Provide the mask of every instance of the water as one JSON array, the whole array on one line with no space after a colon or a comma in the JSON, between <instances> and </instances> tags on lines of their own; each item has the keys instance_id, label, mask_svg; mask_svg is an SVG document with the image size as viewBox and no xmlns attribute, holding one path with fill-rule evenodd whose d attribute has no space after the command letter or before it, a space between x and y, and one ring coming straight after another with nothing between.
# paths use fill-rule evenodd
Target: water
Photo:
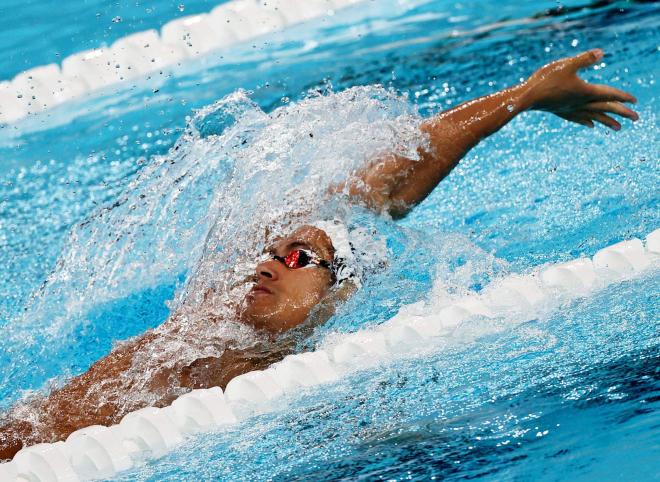
<instances>
[{"instance_id":1,"label":"water","mask_svg":"<svg viewBox=\"0 0 660 482\"><path fill-rule=\"evenodd\" d=\"M65 57L83 50L112 45L115 40L135 32L153 28L157 29L170 20L180 17L208 12L220 2L209 0L192 0L183 2L165 1L128 1L120 0L109 3L99 0L80 2L59 2L51 0L33 1L5 0L1 8L4 14L0 20L0 40L4 53L0 74L1 79L10 78L24 70L51 63L60 63ZM49 21L43 21L45 13Z\"/></svg>"},{"instance_id":2,"label":"water","mask_svg":"<svg viewBox=\"0 0 660 482\"><path fill-rule=\"evenodd\" d=\"M337 334L388 320L401 305L433 296L435 283L456 294L479 289L498 276L584 255L619 240L641 236L658 227L657 103L658 7L652 3L620 2L585 3L463 4L440 2L383 2L377 12L370 4L353 8L317 25L302 25L265 42L241 46L187 66L185 72L141 82L68 105L0 131L0 262L7 274L0 286L1 407L8 407L25 395L62 383L108 352L113 343L159 325L184 300L194 309L205 286L228 286L242 274L224 272L230 254L243 270L266 239L249 234L269 223L285 229L287 208L341 210L354 226L365 226L376 235L364 239L366 252L390 252L386 270L378 259L362 261L369 275L362 290L306 343L311 347ZM658 278L654 271L640 279L615 285L521 325L503 319L489 336L478 322L464 327L441 351L366 371L336 385L283 401L280 410L221 433L196 437L171 454L119 477L127 480L272 479L437 479L652 480L658 471ZM585 74L590 81L611 83L637 95L641 120L616 134L573 127L542 114L525 114L473 151L412 215L397 224L323 201L320 179L335 179L380 146L402 149L417 142L410 128L417 118L518 81L544 62L599 45L608 51L603 64ZM144 23L129 21L128 4L104 9L108 24L125 32L155 26L176 15L178 3L153 3L160 16L144 13ZM70 52L109 40L97 30L94 8L70 6L82 20L68 26L91 40L69 46ZM10 53L7 74L48 60L1 37L2 50ZM199 320L187 329L203 339L223 338ZM182 357L194 357L208 348L202 341ZM47 5L30 5L37 16ZM210 106L194 118L192 109Z\"/></svg>"}]
</instances>

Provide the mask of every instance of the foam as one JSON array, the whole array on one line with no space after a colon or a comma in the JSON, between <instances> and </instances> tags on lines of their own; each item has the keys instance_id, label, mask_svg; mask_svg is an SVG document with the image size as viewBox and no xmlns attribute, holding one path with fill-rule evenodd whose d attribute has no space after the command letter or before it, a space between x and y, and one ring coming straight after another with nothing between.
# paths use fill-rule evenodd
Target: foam
<instances>
[{"instance_id":1,"label":"foam","mask_svg":"<svg viewBox=\"0 0 660 482\"><path fill-rule=\"evenodd\" d=\"M345 335L316 351L288 356L265 370L248 372L231 380L224 393L219 387L191 391L164 408L147 407L126 415L118 425L109 427L88 427L72 433L64 443L40 444L22 449L11 462L0 465L0 479L10 481L72 481L105 478L132 467L139 460L151 457L160 457L181 443L185 437L198 432L216 430L272 409L271 402L285 395L296 395L301 387L311 387L335 381L357 370L393 359L411 356L412 348L438 349L444 338L469 318L499 317L524 313L522 319L532 319L542 306L586 295L595 289L638 275L660 264L658 245L660 228L647 235L646 244L637 238L615 244L597 252L593 259L584 258L540 268L527 275L513 275L494 281L479 294L468 295L437 311L421 307L419 302L402 308L399 313L379 327Z\"/></svg>"},{"instance_id":2,"label":"foam","mask_svg":"<svg viewBox=\"0 0 660 482\"><path fill-rule=\"evenodd\" d=\"M363 0L277 0L266 2L255 0L232 0L216 7L206 14L193 15L175 19L165 24L159 33L153 29L129 35L116 41L108 48L104 47L80 52L63 59L61 67L55 64L32 68L17 75L10 81L0 82L0 124L14 123L25 117L101 89L166 68L171 68L187 59L196 57L268 34L282 30L290 26L324 16L334 15L336 10L358 3Z\"/></svg>"}]
</instances>

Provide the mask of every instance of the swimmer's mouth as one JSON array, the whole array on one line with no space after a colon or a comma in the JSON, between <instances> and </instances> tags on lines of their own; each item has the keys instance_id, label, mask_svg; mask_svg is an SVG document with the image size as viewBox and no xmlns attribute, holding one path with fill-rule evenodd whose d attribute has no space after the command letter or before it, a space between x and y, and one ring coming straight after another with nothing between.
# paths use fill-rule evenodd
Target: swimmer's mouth
<instances>
[{"instance_id":1,"label":"swimmer's mouth","mask_svg":"<svg viewBox=\"0 0 660 482\"><path fill-rule=\"evenodd\" d=\"M272 294L271 290L262 285L256 285L250 290L250 294L255 295L268 294Z\"/></svg>"}]
</instances>

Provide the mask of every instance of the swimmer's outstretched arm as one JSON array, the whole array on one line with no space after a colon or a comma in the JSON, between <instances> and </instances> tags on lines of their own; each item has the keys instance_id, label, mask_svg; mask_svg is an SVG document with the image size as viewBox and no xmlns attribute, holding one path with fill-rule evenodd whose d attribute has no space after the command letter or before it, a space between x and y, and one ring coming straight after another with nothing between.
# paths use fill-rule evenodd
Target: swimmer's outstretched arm
<instances>
[{"instance_id":1,"label":"swimmer's outstretched arm","mask_svg":"<svg viewBox=\"0 0 660 482\"><path fill-rule=\"evenodd\" d=\"M550 112L572 122L593 128L595 121L617 131L622 127L611 115L615 114L635 121L639 116L623 104L637 102L630 94L607 85L589 84L578 77L578 71L599 62L604 54L601 49L594 49L573 57L558 60L542 67L523 83L496 93L467 102L424 121L419 128L427 135L429 142L428 147L419 149L419 160L412 160L393 154L384 155L369 163L367 167L359 171L344 184L331 188L334 192L347 190L349 195L379 211L386 211L395 218L404 216L416 205L426 198L443 178L452 170L466 153L483 139L496 132L520 113L531 110Z\"/></svg>"},{"instance_id":2,"label":"swimmer's outstretched arm","mask_svg":"<svg viewBox=\"0 0 660 482\"><path fill-rule=\"evenodd\" d=\"M128 398L133 393L146 391L153 395L152 405L161 407L170 404L176 397L180 388L184 390L219 386L223 389L232 378L252 370L263 369L281 359L288 353L288 346L281 345L267 346L257 345L244 349L226 349L220 357L199 358L187 366L165 368L140 379L125 376L134 364L134 356L140 351L150 349L149 344L156 345L162 342L153 330L137 338L116 347L110 354L93 364L87 372L72 379L64 386L51 392L47 397L34 400L21 407L14 407L29 413L20 416L15 413L4 423L0 422L0 462L11 458L25 445L63 440L74 431L90 425L109 425L118 423L127 411L145 407L148 402L141 402L135 406L128 407L119 400Z\"/></svg>"}]
</instances>

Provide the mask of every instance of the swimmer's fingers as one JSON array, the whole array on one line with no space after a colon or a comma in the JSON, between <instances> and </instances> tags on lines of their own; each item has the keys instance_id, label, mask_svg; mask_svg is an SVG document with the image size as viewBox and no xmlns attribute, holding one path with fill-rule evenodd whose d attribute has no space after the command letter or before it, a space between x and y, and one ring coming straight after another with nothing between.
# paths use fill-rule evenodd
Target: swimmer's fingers
<instances>
[{"instance_id":1,"label":"swimmer's fingers","mask_svg":"<svg viewBox=\"0 0 660 482\"><path fill-rule=\"evenodd\" d=\"M593 49L572 57L565 59L571 66L574 72L591 66L595 64L603 58L604 52L600 49Z\"/></svg>"},{"instance_id":2,"label":"swimmer's fingers","mask_svg":"<svg viewBox=\"0 0 660 482\"><path fill-rule=\"evenodd\" d=\"M620 123L611 117L604 113L585 110L581 110L567 114L561 115L561 117L569 121L592 128L594 127L594 122L597 122L618 132L621 128Z\"/></svg>"},{"instance_id":3,"label":"swimmer's fingers","mask_svg":"<svg viewBox=\"0 0 660 482\"><path fill-rule=\"evenodd\" d=\"M607 102L610 101L633 103L637 102L636 98L632 95L622 90L603 84L590 84L585 82L590 95L594 100ZM568 59L573 71L577 73L580 70L592 66L601 60L605 53L600 49L593 49Z\"/></svg>"},{"instance_id":4,"label":"swimmer's fingers","mask_svg":"<svg viewBox=\"0 0 660 482\"><path fill-rule=\"evenodd\" d=\"M621 128L621 124L613 118L605 114L601 113L592 113L591 115L593 120L614 130L618 132Z\"/></svg>"},{"instance_id":5,"label":"swimmer's fingers","mask_svg":"<svg viewBox=\"0 0 660 482\"><path fill-rule=\"evenodd\" d=\"M572 121L579 123L583 125L587 125L590 123L589 127L593 127L593 121L597 122L610 128L613 130L618 131L621 129L621 124L611 117L603 113L582 110L571 114L572 119L578 119ZM585 121L590 121L587 123L583 122Z\"/></svg>"},{"instance_id":6,"label":"swimmer's fingers","mask_svg":"<svg viewBox=\"0 0 660 482\"><path fill-rule=\"evenodd\" d=\"M594 128L594 123L590 119L588 115L584 114L567 114L559 116L566 120L591 128Z\"/></svg>"},{"instance_id":7,"label":"swimmer's fingers","mask_svg":"<svg viewBox=\"0 0 660 482\"><path fill-rule=\"evenodd\" d=\"M639 119L638 114L624 105L620 102L610 101L612 102L592 102L585 105L585 109L589 111L601 113L615 114L628 119L635 121Z\"/></svg>"},{"instance_id":8,"label":"swimmer's fingers","mask_svg":"<svg viewBox=\"0 0 660 482\"><path fill-rule=\"evenodd\" d=\"M589 94L595 101L603 102L609 102L613 101L631 103L636 103L637 99L632 95L622 90L603 84L588 84Z\"/></svg>"}]
</instances>

